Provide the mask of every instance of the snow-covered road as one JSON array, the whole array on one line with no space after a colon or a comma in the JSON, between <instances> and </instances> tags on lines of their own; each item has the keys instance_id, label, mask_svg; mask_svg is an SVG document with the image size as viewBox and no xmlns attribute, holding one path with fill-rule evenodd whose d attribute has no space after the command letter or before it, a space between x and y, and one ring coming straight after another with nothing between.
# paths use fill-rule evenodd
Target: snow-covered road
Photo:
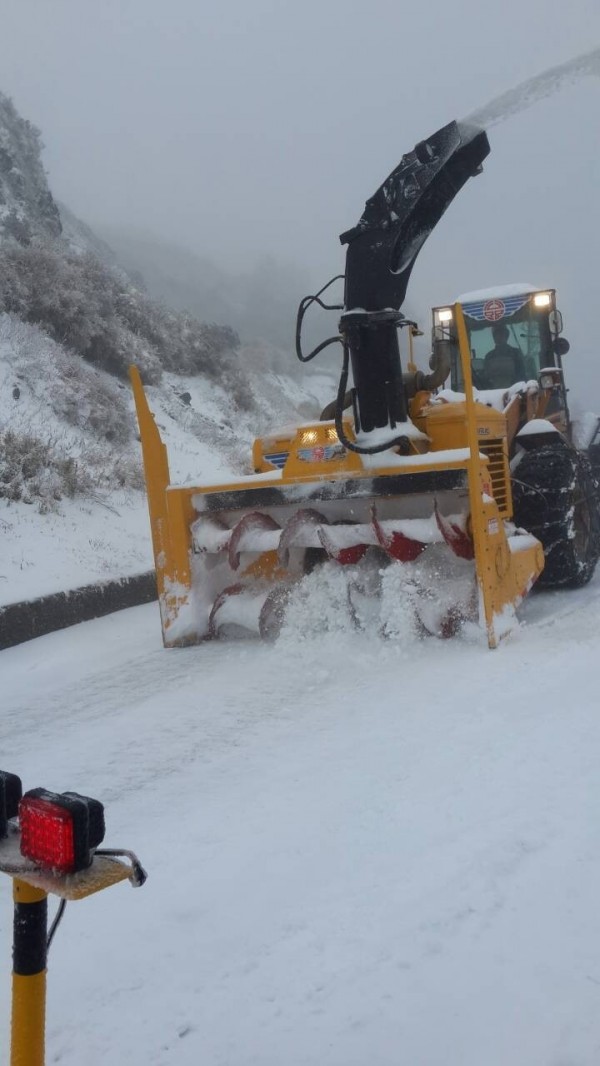
<instances>
[{"instance_id":1,"label":"snow-covered road","mask_svg":"<svg viewBox=\"0 0 600 1066\"><path fill-rule=\"evenodd\" d=\"M0 654L2 768L21 773L25 787L73 788L104 800L109 844L137 849L151 876L140 892L122 885L69 907L50 953L47 1062L70 1066L111 1062L140 1066L397 1066L586 1066L600 1062L600 711L600 578L585 591L531 597L522 629L495 652L466 639L445 643L408 637L401 646L344 632L295 640L287 634L274 646L241 643L163 652L154 604L58 633ZM8 877L0 885L0 1029L7 1058L12 907Z\"/></svg>"}]
</instances>

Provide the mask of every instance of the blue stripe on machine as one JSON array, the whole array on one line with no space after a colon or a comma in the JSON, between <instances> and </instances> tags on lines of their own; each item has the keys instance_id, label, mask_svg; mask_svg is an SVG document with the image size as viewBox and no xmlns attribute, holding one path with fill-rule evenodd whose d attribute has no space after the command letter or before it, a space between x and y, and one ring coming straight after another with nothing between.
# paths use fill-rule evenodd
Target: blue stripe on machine
<instances>
[{"instance_id":1,"label":"blue stripe on machine","mask_svg":"<svg viewBox=\"0 0 600 1066\"><path fill-rule=\"evenodd\" d=\"M508 317L513 315L525 305L530 299L531 293L507 297L499 297L493 302L496 304L503 303L505 310L503 315L498 315L497 318ZM484 308L492 301L487 300L468 303L462 305L463 312L469 317L477 321L483 321L487 319Z\"/></svg>"},{"instance_id":2,"label":"blue stripe on machine","mask_svg":"<svg viewBox=\"0 0 600 1066\"><path fill-rule=\"evenodd\" d=\"M263 457L265 461L270 463L277 468L281 469L285 466L289 453L290 452L279 452L275 453L265 453Z\"/></svg>"}]
</instances>

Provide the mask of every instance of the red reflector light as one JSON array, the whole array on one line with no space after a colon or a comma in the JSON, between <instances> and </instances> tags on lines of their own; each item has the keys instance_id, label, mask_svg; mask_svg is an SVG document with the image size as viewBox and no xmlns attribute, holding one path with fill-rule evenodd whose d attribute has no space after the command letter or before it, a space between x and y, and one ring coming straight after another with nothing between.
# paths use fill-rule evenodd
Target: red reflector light
<instances>
[{"instance_id":1,"label":"red reflector light","mask_svg":"<svg viewBox=\"0 0 600 1066\"><path fill-rule=\"evenodd\" d=\"M71 812L55 803L40 798L24 797L20 804L19 821L21 836L21 853L41 865L64 873L73 871L75 867L74 826Z\"/></svg>"},{"instance_id":2,"label":"red reflector light","mask_svg":"<svg viewBox=\"0 0 600 1066\"><path fill-rule=\"evenodd\" d=\"M98 801L72 792L59 794L40 788L26 792L19 803L20 853L39 865L63 874L76 872L90 866L94 851L104 838L104 817L102 804Z\"/></svg>"}]
</instances>

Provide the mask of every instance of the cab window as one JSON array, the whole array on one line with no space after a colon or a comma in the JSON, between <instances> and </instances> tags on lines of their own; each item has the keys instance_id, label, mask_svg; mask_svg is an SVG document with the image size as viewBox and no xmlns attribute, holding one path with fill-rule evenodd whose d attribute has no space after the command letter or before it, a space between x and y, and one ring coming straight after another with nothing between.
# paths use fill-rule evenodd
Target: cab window
<instances>
[{"instance_id":1,"label":"cab window","mask_svg":"<svg viewBox=\"0 0 600 1066\"><path fill-rule=\"evenodd\" d=\"M496 322L478 321L464 314L468 333L474 387L481 390L493 388L505 388L520 380L537 380L541 368L554 364L547 313L541 314L528 303L515 314L502 318ZM462 374L458 352L452 376L452 387L458 391L462 390ZM499 365L503 371L498 375Z\"/></svg>"}]
</instances>

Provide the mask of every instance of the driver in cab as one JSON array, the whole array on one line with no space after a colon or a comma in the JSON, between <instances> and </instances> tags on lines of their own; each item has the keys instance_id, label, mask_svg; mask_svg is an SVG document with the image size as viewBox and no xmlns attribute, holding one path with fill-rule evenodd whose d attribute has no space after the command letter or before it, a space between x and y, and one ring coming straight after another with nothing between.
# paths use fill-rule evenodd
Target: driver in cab
<instances>
[{"instance_id":1,"label":"driver in cab","mask_svg":"<svg viewBox=\"0 0 600 1066\"><path fill-rule=\"evenodd\" d=\"M486 354L484 362L484 373L489 388L506 388L517 382L527 380L525 363L521 350L508 344L509 332L508 326L503 323L498 323L491 328L495 347Z\"/></svg>"}]
</instances>

